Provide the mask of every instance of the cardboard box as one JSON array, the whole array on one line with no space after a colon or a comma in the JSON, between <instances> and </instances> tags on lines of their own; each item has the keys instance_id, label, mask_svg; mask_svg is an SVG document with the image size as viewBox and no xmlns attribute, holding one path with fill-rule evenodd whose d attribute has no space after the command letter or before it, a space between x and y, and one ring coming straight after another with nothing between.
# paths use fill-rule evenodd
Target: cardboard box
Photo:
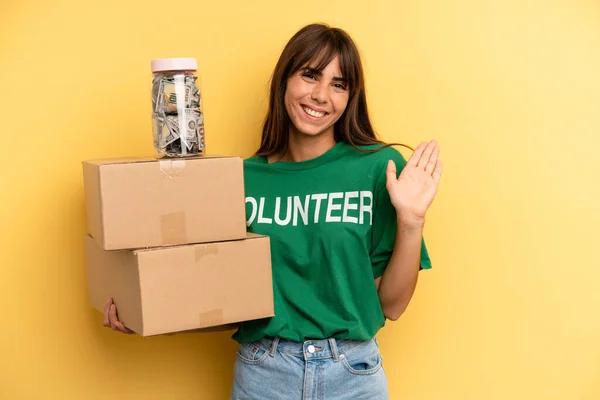
<instances>
[{"instance_id":1,"label":"cardboard box","mask_svg":"<svg viewBox=\"0 0 600 400\"><path fill-rule=\"evenodd\" d=\"M134 250L104 251L89 235L85 237L87 276L90 302L93 307L102 312L106 301L112 297L116 303L119 317L123 324L142 336L148 336L216 326L231 323L274 316L272 277L269 237L249 234L245 240Z\"/></svg>"},{"instance_id":2,"label":"cardboard box","mask_svg":"<svg viewBox=\"0 0 600 400\"><path fill-rule=\"evenodd\" d=\"M243 176L243 160L239 157L208 157L204 156L182 159L135 158L83 161L83 169L88 232L106 250L130 249L171 245L233 240L246 238L244 181Z\"/></svg>"}]
</instances>

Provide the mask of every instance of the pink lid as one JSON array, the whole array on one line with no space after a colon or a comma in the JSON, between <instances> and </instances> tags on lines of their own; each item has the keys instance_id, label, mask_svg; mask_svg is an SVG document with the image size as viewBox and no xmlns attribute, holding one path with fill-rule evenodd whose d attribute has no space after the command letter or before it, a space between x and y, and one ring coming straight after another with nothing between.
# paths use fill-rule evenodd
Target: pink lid
<instances>
[{"instance_id":1,"label":"pink lid","mask_svg":"<svg viewBox=\"0 0 600 400\"><path fill-rule=\"evenodd\" d=\"M195 58L166 58L164 59L151 60L151 64L152 72L167 71L197 71L197 63Z\"/></svg>"}]
</instances>

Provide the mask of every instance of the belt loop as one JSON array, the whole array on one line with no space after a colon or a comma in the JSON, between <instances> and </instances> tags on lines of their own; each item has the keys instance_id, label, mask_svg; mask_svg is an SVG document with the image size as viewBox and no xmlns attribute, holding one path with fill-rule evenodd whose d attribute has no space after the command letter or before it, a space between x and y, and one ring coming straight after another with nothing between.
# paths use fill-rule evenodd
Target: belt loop
<instances>
[{"instance_id":1,"label":"belt loop","mask_svg":"<svg viewBox=\"0 0 600 400\"><path fill-rule=\"evenodd\" d=\"M330 344L331 349L334 362L338 362L339 360L339 354L337 345L336 340L335 338L329 338L328 340Z\"/></svg>"},{"instance_id":2,"label":"belt loop","mask_svg":"<svg viewBox=\"0 0 600 400\"><path fill-rule=\"evenodd\" d=\"M271 344L271 348L269 350L269 355L272 357L274 357L279 341L280 338L279 337L275 337L272 342Z\"/></svg>"}]
</instances>

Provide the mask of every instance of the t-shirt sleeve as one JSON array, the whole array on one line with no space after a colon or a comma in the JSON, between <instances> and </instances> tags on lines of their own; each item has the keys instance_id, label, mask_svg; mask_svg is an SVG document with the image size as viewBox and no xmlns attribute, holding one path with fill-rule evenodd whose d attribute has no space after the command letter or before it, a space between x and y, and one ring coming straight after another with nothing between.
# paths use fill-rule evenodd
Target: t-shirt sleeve
<instances>
[{"instance_id":1,"label":"t-shirt sleeve","mask_svg":"<svg viewBox=\"0 0 600 400\"><path fill-rule=\"evenodd\" d=\"M392 254L397 229L396 214L395 209L391 203L387 189L385 186L385 169L387 165L387 159L382 169L378 174L379 179L376 185L373 202L373 220L371 232L371 250L370 255L374 279L382 276ZM422 240L420 262L420 270L433 268L431 262L425 242L424 237ZM396 163L397 176L407 163L401 153L395 150L390 158Z\"/></svg>"}]
</instances>

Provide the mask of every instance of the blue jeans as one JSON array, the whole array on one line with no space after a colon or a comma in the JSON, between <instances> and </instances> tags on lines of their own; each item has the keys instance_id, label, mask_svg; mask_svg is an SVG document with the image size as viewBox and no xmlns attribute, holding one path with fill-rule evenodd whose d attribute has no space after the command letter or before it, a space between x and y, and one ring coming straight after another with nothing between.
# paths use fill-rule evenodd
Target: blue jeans
<instances>
[{"instance_id":1,"label":"blue jeans","mask_svg":"<svg viewBox=\"0 0 600 400\"><path fill-rule=\"evenodd\" d=\"M265 338L257 342L240 344L234 369L234 380L230 400L358 400L378 400L389 399L387 379L376 339L361 341L329 339L321 340L311 340L300 343L292 342L277 338Z\"/></svg>"}]
</instances>

